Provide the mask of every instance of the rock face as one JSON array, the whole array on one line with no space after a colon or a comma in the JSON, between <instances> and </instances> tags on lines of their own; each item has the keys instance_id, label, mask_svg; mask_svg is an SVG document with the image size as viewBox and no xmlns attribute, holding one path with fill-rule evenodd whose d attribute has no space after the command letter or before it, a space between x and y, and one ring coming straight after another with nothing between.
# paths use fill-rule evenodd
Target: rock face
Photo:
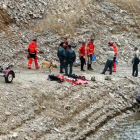
<instances>
[{"instance_id":1,"label":"rock face","mask_svg":"<svg viewBox=\"0 0 140 140\"><path fill-rule=\"evenodd\" d=\"M35 140L33 139L42 140L60 140L72 139L76 140L89 138L93 139L97 138L95 134L107 122L114 119L119 120L121 117L121 120L132 113L128 111L134 108L135 100L135 96L140 92L138 78L134 79L130 77L131 73L130 68L131 60L133 56L133 47L140 46L140 27L139 29L140 14L136 11L129 7L129 3L110 1L112 0L71 0L69 1L63 0L4 0L0 2L0 64L6 65L10 62L23 71L21 74L16 76L14 83L6 85L1 79L0 87L1 91L0 98L0 139ZM47 76L40 70L36 71L34 70L28 71L25 69L27 66L27 50L29 43L35 38L39 39L37 43L39 51L39 64L44 58L51 62L59 60L56 54L58 45L62 39L62 37L67 37L69 43L78 44L75 49L76 53L82 42L84 41L88 42L90 38L95 38L95 53L97 56L97 60L94 64L95 72L89 72L83 73L91 83L90 85L85 85L73 86L67 83L61 84L47 81ZM108 48L108 41L114 41L118 48L118 53L117 58L120 65L124 66L119 68L118 73L111 77L109 76L100 75L99 72L101 72L100 65L105 63L106 59L105 53ZM79 74L79 67L75 68L75 72ZM134 6L138 9L138 0ZM78 65L79 58L77 57L76 67ZM58 69L53 73L58 75Z\"/></svg>"},{"instance_id":2,"label":"rock face","mask_svg":"<svg viewBox=\"0 0 140 140\"><path fill-rule=\"evenodd\" d=\"M126 5L130 5L128 4L123 5L123 2L115 4L110 2L105 1L78 0L78 2L73 0L74 1L56 0L53 1L43 0L38 1L34 0L22 0L18 1L12 0L8 0L0 2L0 18L2 21L0 24L3 30L0 34L1 58L1 62L12 62L19 66L23 65L24 68L26 64L25 62L27 53L27 48L32 39L36 37L38 38L38 45L40 53L39 54L41 59L58 60L56 55L57 47L61 40L64 36L68 38L68 42L77 44L76 53L78 47L82 44L80 43L84 41L88 42L91 37L95 39L95 44L96 48L95 52L97 56L97 62L100 64L105 63L106 58L105 51L107 50L109 41L112 40L114 41L118 48L118 56L119 64L131 64L131 61L133 53L133 46L140 46L139 35L139 23L140 17L137 12L132 13ZM18 58L23 61L18 63Z\"/></svg>"}]
</instances>

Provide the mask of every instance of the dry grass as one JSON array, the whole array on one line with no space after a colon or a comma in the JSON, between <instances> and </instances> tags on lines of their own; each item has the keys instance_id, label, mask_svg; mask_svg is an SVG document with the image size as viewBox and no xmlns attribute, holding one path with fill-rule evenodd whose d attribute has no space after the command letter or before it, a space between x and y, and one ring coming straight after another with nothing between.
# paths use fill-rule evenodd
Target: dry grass
<instances>
[{"instance_id":1,"label":"dry grass","mask_svg":"<svg viewBox=\"0 0 140 140\"><path fill-rule=\"evenodd\" d=\"M140 17L139 19L140 11L140 0L106 0L106 1L114 3L118 5L119 7L120 5L120 8L127 11L130 16L131 18L132 16L134 23L135 21L135 27L137 27L139 33L140 31Z\"/></svg>"},{"instance_id":2,"label":"dry grass","mask_svg":"<svg viewBox=\"0 0 140 140\"><path fill-rule=\"evenodd\" d=\"M0 30L7 30L5 29L9 26L8 25L13 23L14 21L10 19L10 18L6 11L2 10L0 10Z\"/></svg>"},{"instance_id":3,"label":"dry grass","mask_svg":"<svg viewBox=\"0 0 140 140\"><path fill-rule=\"evenodd\" d=\"M65 9L65 7L63 7L63 12L60 13L62 14L58 14L55 10L54 13L47 15L43 20L39 21L39 24L35 24L37 25L33 28L30 29L37 32L41 32L45 30L44 29L48 28L52 30L54 33L58 33L59 35L59 33L64 34L68 33L73 34L75 31L74 27L78 25L76 24L81 24L81 20L82 22L83 20L87 22L87 21L86 17L84 20L83 15L81 12L81 10L85 8L91 1L92 0L81 0L76 6L76 11L75 9L74 11L75 5L73 5L74 7L73 7L69 9ZM55 9L59 9L58 5L52 5L54 6L53 8Z\"/></svg>"},{"instance_id":4,"label":"dry grass","mask_svg":"<svg viewBox=\"0 0 140 140\"><path fill-rule=\"evenodd\" d=\"M140 14L140 1L138 0L106 0L106 1L114 3L118 5L120 5L123 7L120 7L130 12L131 13L136 13Z\"/></svg>"},{"instance_id":5,"label":"dry grass","mask_svg":"<svg viewBox=\"0 0 140 140\"><path fill-rule=\"evenodd\" d=\"M82 23L84 21L88 23L89 22L88 19L84 17L82 12L81 14L81 10L85 8L90 2L91 4L91 0L82 0L77 4L76 5L76 10L72 10L75 8L73 7L70 9L66 10L64 6L63 8L64 8L62 13L61 14L55 13L55 12L46 16L43 20L39 21L39 24L36 24L34 28L32 28L30 29L36 32L40 32L44 31L44 29L48 28L52 30L55 33L60 34L58 33L64 34L68 34L66 33L73 34L75 33L75 28L76 26L80 26ZM135 16L140 14L140 7L137 1L138 0L106 0L106 1L114 3L118 5L122 9L127 10L130 15L132 15L137 26L139 29L140 22L137 18L137 17ZM58 5L54 5L54 8L57 9L60 7Z\"/></svg>"}]
</instances>

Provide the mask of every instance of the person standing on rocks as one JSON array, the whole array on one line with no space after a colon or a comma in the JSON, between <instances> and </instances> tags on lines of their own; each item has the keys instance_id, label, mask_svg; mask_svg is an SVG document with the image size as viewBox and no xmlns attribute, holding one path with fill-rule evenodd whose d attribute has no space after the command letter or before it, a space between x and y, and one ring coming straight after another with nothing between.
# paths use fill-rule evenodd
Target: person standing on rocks
<instances>
[{"instance_id":1,"label":"person standing on rocks","mask_svg":"<svg viewBox=\"0 0 140 140\"><path fill-rule=\"evenodd\" d=\"M63 47L63 44L66 44L65 48L64 48L66 52L68 49L68 45L67 38L64 38L63 42L60 43L58 47L59 49L60 46Z\"/></svg>"},{"instance_id":2,"label":"person standing on rocks","mask_svg":"<svg viewBox=\"0 0 140 140\"><path fill-rule=\"evenodd\" d=\"M135 47L134 50L135 52L134 57L132 61L133 66L132 75L132 76L137 77L138 75L138 71L139 57L139 51L137 47Z\"/></svg>"},{"instance_id":3,"label":"person standing on rocks","mask_svg":"<svg viewBox=\"0 0 140 140\"><path fill-rule=\"evenodd\" d=\"M67 46L66 45L64 42L63 45L59 47L57 54L58 58L59 56L60 64L60 73L64 73L63 70L64 67L65 69L65 64L64 59L65 61L65 49L63 49Z\"/></svg>"},{"instance_id":4,"label":"person standing on rocks","mask_svg":"<svg viewBox=\"0 0 140 140\"><path fill-rule=\"evenodd\" d=\"M112 41L111 41L108 43L110 47L113 47L113 50L115 54L114 56L113 63L113 68L114 66L113 71L114 72L116 72L116 67L117 69L116 62L117 50L117 48L114 44L113 46L114 42Z\"/></svg>"},{"instance_id":5,"label":"person standing on rocks","mask_svg":"<svg viewBox=\"0 0 140 140\"><path fill-rule=\"evenodd\" d=\"M66 60L65 65L65 75L68 75L68 65L70 65L70 69L69 74L72 74L73 69L72 71L73 63L76 59L76 55L74 50L72 48L71 50L71 45L68 45L68 50L66 51L65 62Z\"/></svg>"},{"instance_id":6,"label":"person standing on rocks","mask_svg":"<svg viewBox=\"0 0 140 140\"><path fill-rule=\"evenodd\" d=\"M36 39L32 40L32 41L29 45L28 49L29 55L28 68L29 69L31 69L32 59L34 59L36 69L38 69L39 68L37 60L37 55L38 51L36 43L37 43L37 39Z\"/></svg>"},{"instance_id":7,"label":"person standing on rocks","mask_svg":"<svg viewBox=\"0 0 140 140\"><path fill-rule=\"evenodd\" d=\"M105 74L105 72L106 72L109 67L110 69L110 75L112 75L112 68L113 64L114 54L115 54L113 50L113 47L110 47L110 49L107 53L107 59L104 70L103 71L101 74Z\"/></svg>"},{"instance_id":8,"label":"person standing on rocks","mask_svg":"<svg viewBox=\"0 0 140 140\"><path fill-rule=\"evenodd\" d=\"M86 50L87 48L87 55L88 59L87 70L93 70L91 66L92 64L92 56L94 53L94 46L93 42L94 44L94 39L91 39L90 42L88 42Z\"/></svg>"},{"instance_id":9,"label":"person standing on rocks","mask_svg":"<svg viewBox=\"0 0 140 140\"><path fill-rule=\"evenodd\" d=\"M86 65L85 58L85 48L86 44L87 43L83 42L81 48L80 46L78 53L79 51L79 55L81 63L81 71L86 71L83 69L84 65L85 63Z\"/></svg>"}]
</instances>

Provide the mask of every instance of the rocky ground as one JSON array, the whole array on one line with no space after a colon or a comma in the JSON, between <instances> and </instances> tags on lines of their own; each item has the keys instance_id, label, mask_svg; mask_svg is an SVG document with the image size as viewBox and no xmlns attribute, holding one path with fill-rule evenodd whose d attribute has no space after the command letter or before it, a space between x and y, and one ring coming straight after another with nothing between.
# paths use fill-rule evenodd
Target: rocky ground
<instances>
[{"instance_id":1,"label":"rocky ground","mask_svg":"<svg viewBox=\"0 0 140 140\"><path fill-rule=\"evenodd\" d=\"M83 72L79 71L79 67L74 67L74 72L77 74L85 75L88 80L90 81L91 85L77 85L75 86L67 82L61 83L54 81L48 81L48 72L44 73L41 69L37 70L33 68L34 69L29 70L24 68L19 68L21 74L16 74L16 77L11 84L6 84L4 81L4 77L0 79L1 84L0 85L1 92L0 97L0 139L5 140L15 139L18 140L73 140L85 139L87 140L94 139L99 139L100 134L101 135L109 129L106 125L107 123L112 125L122 120L131 115L136 111L135 106L136 102L135 99L136 95L140 93L139 77L135 78L131 76L131 67L127 67L119 66L118 71L111 76L108 75L108 71L105 76L100 74L104 66L93 63L94 71L89 71ZM53 70L53 74L58 74L59 68ZM91 81L91 77L95 77L95 81ZM109 76L109 80L104 80Z\"/></svg>"},{"instance_id":2,"label":"rocky ground","mask_svg":"<svg viewBox=\"0 0 140 140\"><path fill-rule=\"evenodd\" d=\"M120 1L116 0L78 0L78 2L74 0L69 1L63 0L55 0L51 1L45 0L4 0L0 2L0 65L14 64L15 69L19 69L21 73L17 74L12 84L6 84L3 78L0 77L0 134L0 139L5 140L13 139L22 140L32 140L36 139L40 140L87 139L99 139L99 136L109 129L107 125L113 124L132 114L136 111L135 98L139 94L139 77L135 78L131 76L131 62L133 55L133 48L140 46L139 34L140 32L140 27L139 0ZM70 44L75 44L78 46L74 49L77 54L82 41L88 42L90 38L95 38L95 53L97 57L96 63L93 64L94 72L88 71L81 73L78 67L73 68L76 74L82 73L92 84L88 85L82 85L74 86L69 83L65 82L61 84L56 82L47 81L48 73L44 74L42 70L34 70L36 69L27 70L27 48L32 39L37 38L39 42L37 42L39 53L38 52L39 64L44 58L51 62L55 60L58 64L58 58L56 54L58 45L61 41L63 37L67 37ZM109 41L114 41L118 49L118 53L117 57L119 64L117 73L114 73L107 81L106 75L102 75L100 74L104 66L106 59L105 53L108 47L107 45ZM54 74L58 74L58 69L54 69ZM95 78L95 81L91 81L91 77ZM77 56L77 62L80 60Z\"/></svg>"}]
</instances>

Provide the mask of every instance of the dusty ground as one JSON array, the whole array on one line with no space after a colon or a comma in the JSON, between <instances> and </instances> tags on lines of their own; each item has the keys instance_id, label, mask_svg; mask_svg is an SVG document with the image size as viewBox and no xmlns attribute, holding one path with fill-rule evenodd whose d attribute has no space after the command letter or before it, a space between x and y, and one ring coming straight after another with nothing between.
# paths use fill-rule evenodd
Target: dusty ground
<instances>
[{"instance_id":1,"label":"dusty ground","mask_svg":"<svg viewBox=\"0 0 140 140\"><path fill-rule=\"evenodd\" d=\"M85 75L88 80L93 76L95 77L96 81L90 81L92 83L89 85L81 85L73 86L72 84L65 82L60 84L54 81L48 81L48 72L43 74L43 71L34 69L34 65L31 70L24 68L15 68L20 70L21 74L16 74L16 77L11 84L6 84L4 81L4 77L0 79L1 84L0 85L1 92L0 97L0 139L5 140L13 139L20 140L53 140L90 139L98 139L96 131L101 135L104 131L103 126L113 118L120 116L123 118L133 113L128 111L134 109L135 97L139 92L138 86L139 78L133 78L131 75L131 67L125 67L119 66L118 68L120 72L115 73L111 76L111 80L104 80L106 76L100 74L104 66L100 66L94 63L94 71L89 71L83 72L79 71L79 67L74 67L74 73L79 74ZM58 74L59 69L54 69L53 73ZM103 129L100 131L98 130Z\"/></svg>"}]
</instances>

